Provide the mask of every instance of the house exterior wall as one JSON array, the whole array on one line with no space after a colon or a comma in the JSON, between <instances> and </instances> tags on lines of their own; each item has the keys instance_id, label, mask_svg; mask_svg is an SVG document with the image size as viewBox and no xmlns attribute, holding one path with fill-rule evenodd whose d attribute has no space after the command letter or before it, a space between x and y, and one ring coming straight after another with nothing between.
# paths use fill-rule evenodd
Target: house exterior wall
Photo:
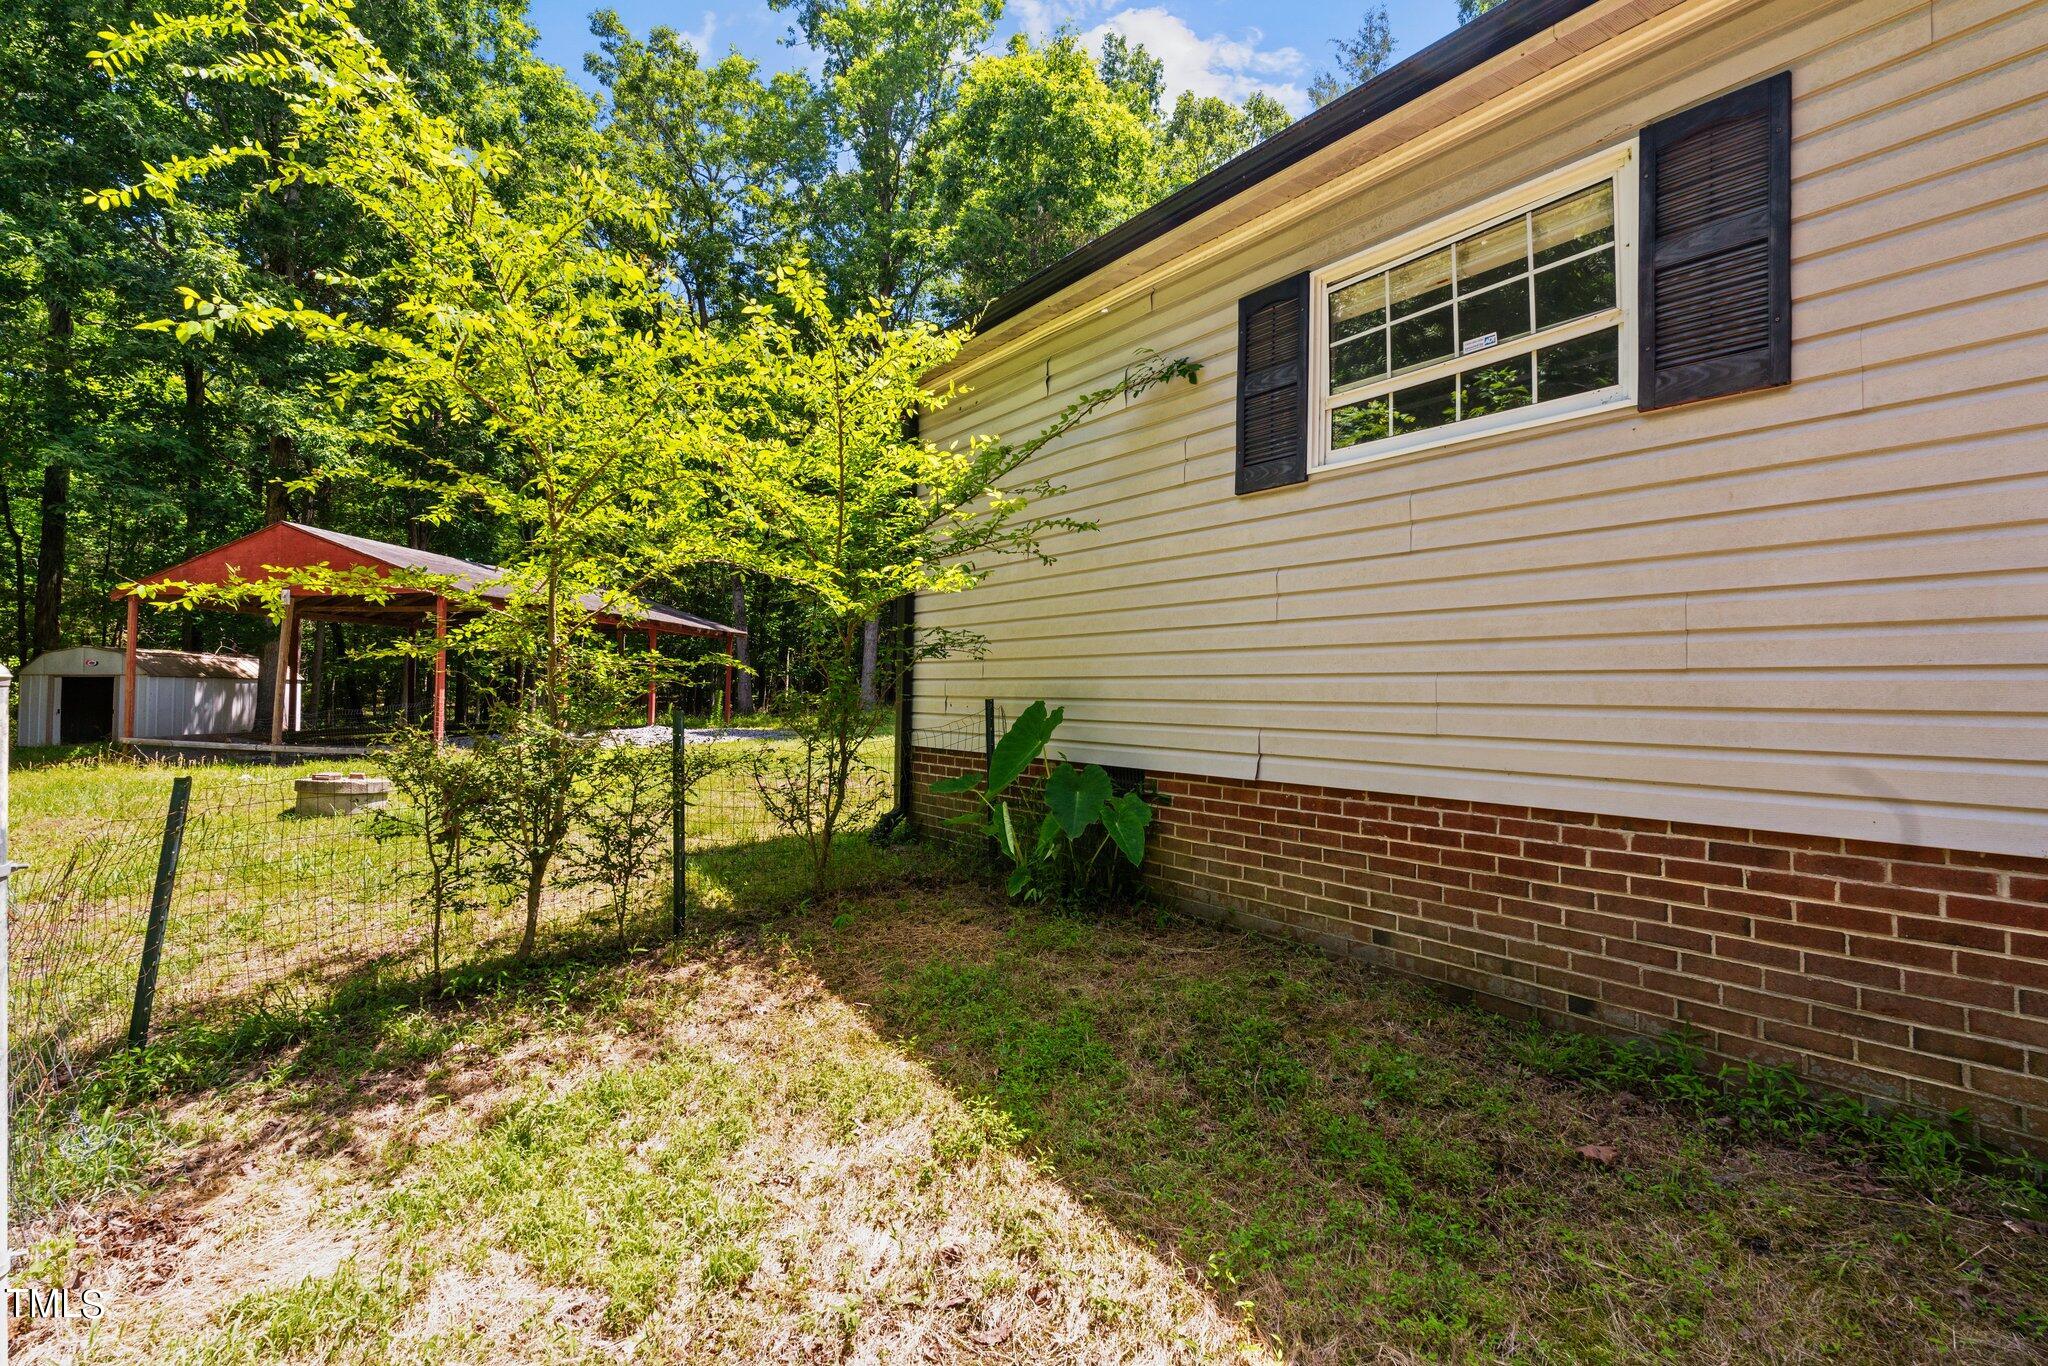
<instances>
[{"instance_id":1,"label":"house exterior wall","mask_svg":"<svg viewBox=\"0 0 2048 1366\"><path fill-rule=\"evenodd\" d=\"M931 439L1025 435L1148 349L1201 361L1202 377L1096 415L1028 470L1065 487L1039 510L1099 524L1046 542L1057 563L1000 565L975 592L919 602L919 623L979 631L987 654L918 668L915 727L930 731L994 698L1009 713L1040 697L1068 708L1058 747L1073 757L1145 768L1173 800L1157 833L1153 877L1176 900L1312 937L1505 1004L1643 1033L1691 1023L1724 1054L1787 1061L1819 1080L1939 1108L1966 1102L2002 1133L2048 1135L2048 979L2043 967L2048 839L2048 3L1782 0L1740 7L1314 214L1157 280L1147 292L960 376L974 391L924 423ZM1260 285L1343 258L1618 143L1667 113L1786 68L1793 75L1792 385L1653 414L1631 409L1314 473L1306 483L1246 498L1233 495L1236 300Z\"/></svg>"},{"instance_id":2,"label":"house exterior wall","mask_svg":"<svg viewBox=\"0 0 2048 1366\"><path fill-rule=\"evenodd\" d=\"M2048 145L2048 5L1867 2L1756 5L1313 221L1161 283L1150 296L965 377L974 392L925 422L932 439L1029 434L1077 394L1113 380L1144 347L1201 361L1203 377L1096 416L1033 465L1067 490L1041 510L1097 521L1099 530L1050 537L1055 565L1002 564L976 592L922 601L921 622L979 630L988 654L919 668L919 724L996 699L1011 709L1041 696L1069 705L1066 740L1093 757L1176 771L2013 852L2048 848ZM1794 77L1793 385L1649 415L1626 410L1392 460L1318 470L1305 484L1241 499L1232 494L1236 299L1259 285L1339 258L1625 139L1646 121L1788 66Z\"/></svg>"}]
</instances>

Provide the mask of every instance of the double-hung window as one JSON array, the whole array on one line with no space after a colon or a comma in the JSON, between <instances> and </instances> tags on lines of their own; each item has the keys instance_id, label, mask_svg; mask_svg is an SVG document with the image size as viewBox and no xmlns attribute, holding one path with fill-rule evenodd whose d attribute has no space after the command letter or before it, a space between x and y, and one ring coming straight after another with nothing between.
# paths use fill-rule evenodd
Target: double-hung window
<instances>
[{"instance_id":1,"label":"double-hung window","mask_svg":"<svg viewBox=\"0 0 2048 1366\"><path fill-rule=\"evenodd\" d=\"M1315 371L1314 464L1374 458L1631 401L1634 373L1634 163L1631 149L1620 149L1528 186L1362 257L1317 273L1313 281L1311 350Z\"/></svg>"}]
</instances>

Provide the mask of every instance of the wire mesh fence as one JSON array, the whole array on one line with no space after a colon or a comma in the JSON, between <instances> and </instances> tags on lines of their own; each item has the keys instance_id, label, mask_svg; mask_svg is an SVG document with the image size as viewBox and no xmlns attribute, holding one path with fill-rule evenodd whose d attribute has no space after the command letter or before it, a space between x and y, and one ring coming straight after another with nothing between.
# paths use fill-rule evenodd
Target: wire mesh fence
<instances>
[{"instance_id":1,"label":"wire mesh fence","mask_svg":"<svg viewBox=\"0 0 2048 1366\"><path fill-rule=\"evenodd\" d=\"M423 856L403 793L388 792L380 805L322 815L302 810L300 787L315 767L271 768L218 764L189 768L105 760L13 774L16 872L10 918L13 1091L20 1097L62 1085L128 1039L174 781L183 772L191 785L164 925L151 1012L156 1031L306 1002L345 980L425 981L433 965L432 921L423 898ZM827 815L837 837L835 860L857 862L862 835L898 800L894 735L872 734L834 766L831 749L792 730L686 731L678 749L667 726L619 731L613 743L659 748L671 757L663 816L675 835L657 840L623 904L602 880L577 876L577 842L596 838L596 827L579 830L551 872L540 903L538 943L548 948L614 935L642 943L674 932L691 909L719 909L811 885ZM440 961L450 972L510 955L523 933L527 908L517 879L500 876L441 921ZM980 719L965 716L918 732L915 744L980 754ZM675 901L672 865L680 852L687 870L681 907ZM828 812L824 804L842 767L844 800ZM378 777L375 756L350 763L350 771ZM678 786L685 797L677 821L668 814Z\"/></svg>"},{"instance_id":2,"label":"wire mesh fence","mask_svg":"<svg viewBox=\"0 0 2048 1366\"><path fill-rule=\"evenodd\" d=\"M419 850L399 831L402 797L350 812L305 814L297 797L302 771L249 771L220 766L193 771L150 1006L156 1025L252 1011L368 971L418 975L429 958L430 928L421 904ZM10 927L14 1088L21 1095L71 1078L94 1056L128 1037L174 781L168 770L107 765L83 766L74 781L99 793L91 806L56 812L17 797L15 847L27 864L14 877ZM525 907L516 887L503 885L444 920L443 962L471 961L510 949L524 926ZM609 902L601 889L557 877L544 894L541 920L551 934L581 933ZM649 895L632 931L643 936L667 924ZM649 871L648 883L668 881L666 861Z\"/></svg>"}]
</instances>

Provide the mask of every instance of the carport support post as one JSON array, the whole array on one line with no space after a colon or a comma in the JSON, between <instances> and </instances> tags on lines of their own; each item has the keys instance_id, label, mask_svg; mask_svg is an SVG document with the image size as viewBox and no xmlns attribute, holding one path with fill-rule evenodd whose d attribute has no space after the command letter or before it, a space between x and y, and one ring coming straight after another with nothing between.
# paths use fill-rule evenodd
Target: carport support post
<instances>
[{"instance_id":1,"label":"carport support post","mask_svg":"<svg viewBox=\"0 0 2048 1366\"><path fill-rule=\"evenodd\" d=\"M179 776L173 780L149 911L128 1034L128 1045L138 1047L147 1042L160 959L185 826L191 785L191 776Z\"/></svg>"},{"instance_id":2,"label":"carport support post","mask_svg":"<svg viewBox=\"0 0 2048 1366\"><path fill-rule=\"evenodd\" d=\"M651 726L657 724L658 717L656 692L658 656L657 636L654 628L649 627L646 634L649 657L646 703L647 711L647 724Z\"/></svg>"},{"instance_id":3,"label":"carport support post","mask_svg":"<svg viewBox=\"0 0 2048 1366\"><path fill-rule=\"evenodd\" d=\"M722 721L727 726L733 725L734 685L734 670L732 662L728 662L724 669L724 687ZM726 653L730 656L736 654L737 638L736 634L727 634Z\"/></svg>"},{"instance_id":4,"label":"carport support post","mask_svg":"<svg viewBox=\"0 0 2048 1366\"><path fill-rule=\"evenodd\" d=\"M437 749L445 739L446 715L447 652L445 644L448 624L448 606L445 596L437 595L435 599L435 627L437 647L434 659L432 709L432 738Z\"/></svg>"},{"instance_id":5,"label":"carport support post","mask_svg":"<svg viewBox=\"0 0 2048 1366\"><path fill-rule=\"evenodd\" d=\"M137 704L138 665L139 599L131 591L126 600L126 618L124 644L122 712L120 738L125 741L132 741L135 737Z\"/></svg>"},{"instance_id":6,"label":"carport support post","mask_svg":"<svg viewBox=\"0 0 2048 1366\"><path fill-rule=\"evenodd\" d=\"M283 594L283 614L280 622L270 721L270 745L282 745L292 673L291 651L296 642L296 607L289 589Z\"/></svg>"}]
</instances>

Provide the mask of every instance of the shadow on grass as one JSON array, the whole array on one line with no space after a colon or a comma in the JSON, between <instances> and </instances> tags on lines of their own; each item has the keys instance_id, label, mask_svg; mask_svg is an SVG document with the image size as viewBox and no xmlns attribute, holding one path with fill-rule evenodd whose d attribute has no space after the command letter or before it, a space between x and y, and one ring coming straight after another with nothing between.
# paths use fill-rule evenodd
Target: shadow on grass
<instances>
[{"instance_id":1,"label":"shadow on grass","mask_svg":"<svg viewBox=\"0 0 2048 1366\"><path fill-rule=\"evenodd\" d=\"M12 1146L14 1212L21 1216L135 1187L186 1139L164 1116L186 1097L254 1076L290 1092L302 1132L288 1138L330 1145L344 1140L354 1115L418 1089L458 1043L508 1043L515 1017L529 1021L534 1011L606 1013L622 989L608 971L671 942L668 888L662 885L638 914L625 945L597 915L561 910L533 958L522 961L506 947L491 948L450 968L439 991L429 986L416 942L375 957L350 956L345 948L304 960L292 971L160 1016L152 1042L137 1050L108 1044L86 1053L41 1059L42 1075L73 1080L18 1100ZM691 914L712 910L717 923L777 916L889 885L932 885L953 875L943 850L847 835L836 845L830 893L813 892L809 850L799 838L777 838L691 854ZM125 994L132 969L123 964L117 985Z\"/></svg>"},{"instance_id":2,"label":"shadow on grass","mask_svg":"<svg viewBox=\"0 0 2048 1366\"><path fill-rule=\"evenodd\" d=\"M295 1133L271 1133L272 1141L332 1147L345 1139L355 1115L421 1089L452 1049L467 1042L502 1043L512 1038L519 1022L540 1014L605 1013L622 990L609 970L661 944L645 933L623 947L603 928L578 926L557 931L527 960L502 951L452 969L436 991L406 959L375 959L325 981L276 983L262 993L166 1027L141 1048L114 1048L80 1061L78 1081L45 1095L17 1101L11 1147L13 1211L17 1218L135 1188L189 1138L168 1115L186 1098L252 1078L291 1094Z\"/></svg>"},{"instance_id":3,"label":"shadow on grass","mask_svg":"<svg viewBox=\"0 0 2048 1366\"><path fill-rule=\"evenodd\" d=\"M1967 1360L2035 1360L2048 1327L2048 1238L2012 1235L1994 1210L1911 1201L1809 1153L1736 1144L1651 1102L1552 1080L1532 1063L1531 1036L1312 952L1165 917L1081 921L1015 910L948 879L953 856L915 844L849 857L847 891L813 904L794 843L705 855L692 872L741 911L703 910L675 953L723 973L804 971L975 1109L1001 1112L1045 1171L1128 1234L1182 1268L1227 1319L1249 1322L1288 1355L1314 1360L1430 1356L1567 1359L1909 1357L1929 1342ZM128 1057L73 1097L75 1188L117 1181L84 1165L110 1123L158 1113L179 1096L254 1079L269 1098L263 1132L204 1147L188 1189L232 1173L254 1143L340 1145L371 1110L432 1098L457 1047L504 1059L544 1023L566 1038L602 1033L664 1010L622 953L593 936L524 965L506 957L467 969L425 1001L416 983L358 978L319 1003L249 1019L220 1034L189 1033ZM805 908L764 921L762 905Z\"/></svg>"},{"instance_id":4,"label":"shadow on grass","mask_svg":"<svg viewBox=\"0 0 2048 1366\"><path fill-rule=\"evenodd\" d=\"M800 837L788 835L737 842L721 847L694 847L689 856L689 910L710 916L713 923L756 922L892 887L935 887L959 880L965 868L958 853L948 846L913 840L876 839L862 834L842 836L836 843L823 888L816 884L809 845Z\"/></svg>"},{"instance_id":5,"label":"shadow on grass","mask_svg":"<svg viewBox=\"0 0 2048 1366\"><path fill-rule=\"evenodd\" d=\"M1245 1312L1284 1352L1322 1360L1395 1353L1593 1358L1675 1355L1894 1356L1911 1343L1947 1339L1980 1359L2030 1357L2048 1331L2048 1239L2012 1237L1993 1208L1947 1208L1905 1200L1807 1152L1727 1143L1710 1128L1643 1100L1552 1080L1529 1064L1538 1037L1313 952L1166 917L1087 922L1013 910L984 898L970 911L902 899L792 926L798 946L829 990L854 1003L956 1090L999 1106L1055 1174L1125 1229L1174 1258L1233 1316Z\"/></svg>"}]
</instances>

